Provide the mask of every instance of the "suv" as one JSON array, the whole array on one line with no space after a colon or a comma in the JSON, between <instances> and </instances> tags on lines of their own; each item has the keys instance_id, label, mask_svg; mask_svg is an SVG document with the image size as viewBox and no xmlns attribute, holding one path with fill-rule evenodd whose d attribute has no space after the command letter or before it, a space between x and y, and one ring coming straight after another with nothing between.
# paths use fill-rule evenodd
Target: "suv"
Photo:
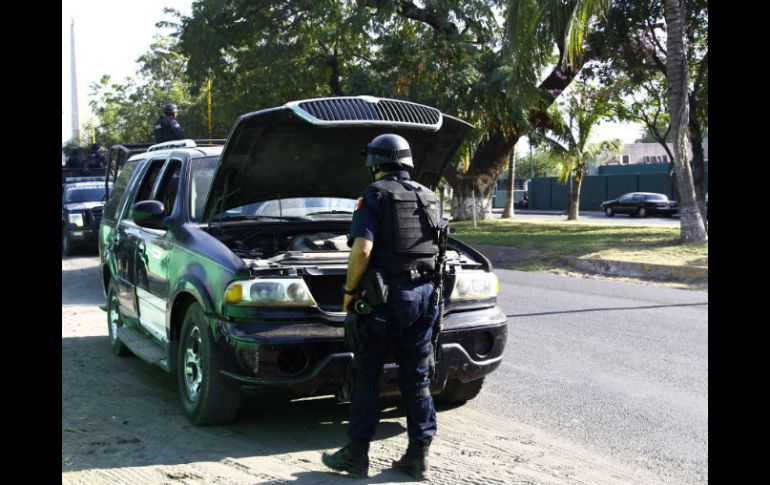
<instances>
[{"instance_id":1,"label":"suv","mask_svg":"<svg viewBox=\"0 0 770 485\"><path fill-rule=\"evenodd\" d=\"M202 147L190 140L157 145L127 160L115 184L103 216L99 242L102 280L107 300L109 342L115 355L133 354L176 375L183 410L194 424L226 423L236 417L243 393L297 398L333 394L345 401L349 390L349 368L353 355L344 346L342 299L349 250L345 242L358 195L371 180L359 151L377 134L396 132L410 141L415 167L413 179L435 188L446 165L472 126L426 105L364 96L307 100L240 116L224 146ZM489 261L476 250L450 237L448 242L444 324L431 391L446 402L463 402L479 394L485 376L500 365L507 336L507 318L495 303L499 285ZM397 364L390 358L383 372L382 395L398 395Z\"/></svg>"},{"instance_id":2,"label":"suv","mask_svg":"<svg viewBox=\"0 0 770 485\"><path fill-rule=\"evenodd\" d=\"M105 196L105 186L104 177L74 177L66 179L62 187L62 253L66 256L72 255L78 246L88 246L95 250L97 243L97 237Z\"/></svg>"}]
</instances>

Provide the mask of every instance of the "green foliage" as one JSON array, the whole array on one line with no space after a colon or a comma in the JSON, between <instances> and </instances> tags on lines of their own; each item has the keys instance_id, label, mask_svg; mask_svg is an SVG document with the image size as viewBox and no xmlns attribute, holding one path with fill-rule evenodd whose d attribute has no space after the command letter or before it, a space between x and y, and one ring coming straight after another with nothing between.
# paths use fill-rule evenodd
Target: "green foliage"
<instances>
[{"instance_id":1,"label":"green foliage","mask_svg":"<svg viewBox=\"0 0 770 485\"><path fill-rule=\"evenodd\" d=\"M584 175L590 163L598 161L600 156L608 154L618 154L622 151L623 143L620 139L602 141L597 143L589 144L588 140L593 129L601 119L606 118L610 115L606 92L591 86L582 81L576 81L570 87L570 91L562 106L554 105L550 112L554 123L554 128L550 134L543 135L542 140L550 149L552 154L559 162L559 181L564 183L573 175Z\"/></svg>"},{"instance_id":2,"label":"green foliage","mask_svg":"<svg viewBox=\"0 0 770 485\"><path fill-rule=\"evenodd\" d=\"M589 36L588 42L591 50L596 54L596 62L584 70L585 74L596 79L614 93L615 102L613 107L617 120L639 122L652 131L658 131L652 137L657 141L667 137L666 132L669 124L666 91L666 75L665 26L663 0L622 0L614 2L603 29ZM689 69L691 92L695 97L696 116L703 128L708 126L708 64L707 60L708 44L708 3L704 0L685 0L686 19L684 28L686 33L685 46Z\"/></svg>"},{"instance_id":3,"label":"green foliage","mask_svg":"<svg viewBox=\"0 0 770 485\"><path fill-rule=\"evenodd\" d=\"M580 64L578 57L586 32L594 27L593 20L609 6L608 0L577 0L541 2L536 0L442 0L423 4L392 0L200 0L193 3L190 17L167 9L172 20L157 23L159 27L173 29L171 37L159 39L141 59L137 78L118 83L105 79L91 87L102 141L151 141L151 127L164 102L180 104L179 122L188 135L197 138L206 137L206 81L213 80L214 137L224 137L238 115L282 104L290 100L335 95L371 94L428 104L469 121L479 128L459 152L469 156L497 130L513 139L531 130L530 112L544 109L559 92L543 92L538 88L543 72L558 63ZM554 56L554 47L566 54Z\"/></svg>"},{"instance_id":4,"label":"green foliage","mask_svg":"<svg viewBox=\"0 0 770 485\"><path fill-rule=\"evenodd\" d=\"M153 125L161 114L163 105L172 102L178 105L180 110L177 118L186 134L192 138L208 138L206 93L201 91L193 95L193 86L184 71L186 59L174 51L175 41L171 38L157 37L150 49L138 59L139 67L138 78L127 78L123 83L113 82L109 76L103 76L98 82L91 85L91 107L98 119L97 140L106 145L129 142L154 142ZM214 137L224 137L233 122L215 119ZM214 112L216 113L217 100L214 96Z\"/></svg>"}]
</instances>

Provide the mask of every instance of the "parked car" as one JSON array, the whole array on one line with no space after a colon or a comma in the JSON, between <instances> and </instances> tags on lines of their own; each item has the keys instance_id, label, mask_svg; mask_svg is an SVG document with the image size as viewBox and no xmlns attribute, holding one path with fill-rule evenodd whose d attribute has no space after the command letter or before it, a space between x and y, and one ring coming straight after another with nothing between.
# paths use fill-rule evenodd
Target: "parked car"
<instances>
[{"instance_id":1,"label":"parked car","mask_svg":"<svg viewBox=\"0 0 770 485\"><path fill-rule=\"evenodd\" d=\"M600 207L608 217L612 217L616 214L628 214L632 216L645 217L649 215L660 215L668 217L678 213L679 209L679 204L675 201L670 201L665 194L640 192L634 192L625 194L619 198L608 201L602 202Z\"/></svg>"},{"instance_id":2,"label":"parked car","mask_svg":"<svg viewBox=\"0 0 770 485\"><path fill-rule=\"evenodd\" d=\"M87 247L95 251L97 247L98 232L105 196L105 186L104 177L69 177L62 186L62 253L67 256L72 255L76 249Z\"/></svg>"},{"instance_id":3,"label":"parked car","mask_svg":"<svg viewBox=\"0 0 770 485\"><path fill-rule=\"evenodd\" d=\"M239 117L224 147L201 147L189 140L180 148L161 143L127 160L116 182L104 212L99 240L102 281L107 300L109 342L116 355L133 354L176 375L182 407L194 424L226 423L236 417L243 393L294 398L334 394L342 401L349 397L351 353L344 347L342 299L349 251L346 242L355 201L370 180L359 151L375 136L387 132L399 133L410 142L415 166L414 179L435 188L444 168L472 126L430 107L407 102L362 96L297 101ZM500 365L507 337L507 320L496 301L499 284L488 259L468 245L450 237L448 244L444 325L431 392L446 402L463 402L478 395L486 376ZM397 395L397 364L390 358L383 372L382 395Z\"/></svg>"}]
</instances>

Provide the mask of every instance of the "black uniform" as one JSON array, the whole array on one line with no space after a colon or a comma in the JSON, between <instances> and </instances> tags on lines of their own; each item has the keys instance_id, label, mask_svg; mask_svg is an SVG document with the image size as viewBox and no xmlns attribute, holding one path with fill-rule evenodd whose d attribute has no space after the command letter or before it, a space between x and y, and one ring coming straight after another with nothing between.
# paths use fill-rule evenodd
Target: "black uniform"
<instances>
[{"instance_id":1,"label":"black uniform","mask_svg":"<svg viewBox=\"0 0 770 485\"><path fill-rule=\"evenodd\" d=\"M181 128L180 124L173 118L163 114L156 122L154 126L154 132L156 143L160 143L169 141L185 139L187 138Z\"/></svg>"},{"instance_id":2,"label":"black uniform","mask_svg":"<svg viewBox=\"0 0 770 485\"><path fill-rule=\"evenodd\" d=\"M437 306L432 304L431 297L434 288L431 279L438 248L435 228L438 223L438 201L431 190L411 180L407 172L401 171L388 174L368 186L354 213L348 245L358 236L374 242L368 268L384 270L389 288L387 303L373 307L372 313L365 321L362 334L362 350L355 353L353 365L353 381L348 434L351 438L368 441L372 439L379 420L380 406L378 382L386 357L393 352L399 365L399 385L406 402L409 439L428 439L436 434L436 415L431 395L429 374L432 354L432 328L437 316Z\"/></svg>"}]
</instances>

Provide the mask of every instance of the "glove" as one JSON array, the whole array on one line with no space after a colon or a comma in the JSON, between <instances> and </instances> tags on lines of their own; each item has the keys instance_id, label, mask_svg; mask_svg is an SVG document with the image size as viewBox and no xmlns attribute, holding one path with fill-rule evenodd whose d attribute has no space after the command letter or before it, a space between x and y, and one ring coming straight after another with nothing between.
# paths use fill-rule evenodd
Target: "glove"
<instances>
[{"instance_id":1,"label":"glove","mask_svg":"<svg viewBox=\"0 0 770 485\"><path fill-rule=\"evenodd\" d=\"M346 347L351 351L356 352L359 348L360 342L359 327L358 329L359 320L359 316L354 310L347 313L344 323L344 334Z\"/></svg>"}]
</instances>

